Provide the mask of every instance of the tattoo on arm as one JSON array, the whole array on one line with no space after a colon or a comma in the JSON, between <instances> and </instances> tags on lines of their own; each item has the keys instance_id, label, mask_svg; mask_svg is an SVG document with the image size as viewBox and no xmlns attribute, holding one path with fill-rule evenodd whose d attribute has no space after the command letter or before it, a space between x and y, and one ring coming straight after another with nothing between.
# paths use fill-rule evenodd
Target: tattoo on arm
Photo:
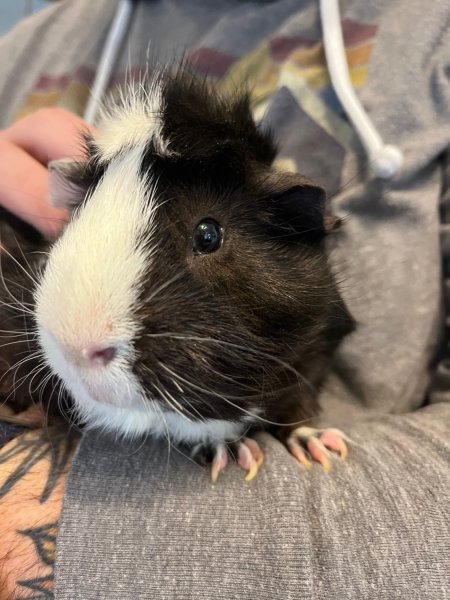
<instances>
[{"instance_id":1,"label":"tattoo on arm","mask_svg":"<svg viewBox=\"0 0 450 600\"><path fill-rule=\"evenodd\" d=\"M24 536L28 536L33 542L40 563L47 566L46 573L40 576L35 578L17 581L17 585L27 590L37 593L31 596L26 596L27 600L53 600L54 596L53 591L54 569L56 545L56 539L58 528L58 523L52 523L47 525L17 532Z\"/></svg>"},{"instance_id":2,"label":"tattoo on arm","mask_svg":"<svg viewBox=\"0 0 450 600\"><path fill-rule=\"evenodd\" d=\"M44 431L29 431L20 435L0 449L0 513L5 518L0 517L0 600L48 600L54 598L53 588L56 541L62 498L66 476L79 435L51 428Z\"/></svg>"},{"instance_id":3,"label":"tattoo on arm","mask_svg":"<svg viewBox=\"0 0 450 600\"><path fill-rule=\"evenodd\" d=\"M35 465L44 459L49 459L50 465L47 478L39 498L41 504L47 501L54 489L60 475L64 472L76 443L75 436L60 432L56 433L43 432L38 436L33 432L19 436L14 443L0 452L0 466L13 460L19 459L17 465L6 479L0 486L0 500L16 485L20 482Z\"/></svg>"}]
</instances>

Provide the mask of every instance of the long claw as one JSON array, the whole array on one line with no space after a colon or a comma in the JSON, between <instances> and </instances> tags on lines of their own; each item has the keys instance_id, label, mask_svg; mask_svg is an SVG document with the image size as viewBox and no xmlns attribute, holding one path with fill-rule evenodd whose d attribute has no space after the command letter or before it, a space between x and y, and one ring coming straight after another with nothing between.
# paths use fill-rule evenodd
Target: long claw
<instances>
[{"instance_id":1,"label":"long claw","mask_svg":"<svg viewBox=\"0 0 450 600\"><path fill-rule=\"evenodd\" d=\"M304 450L297 441L293 440L288 440L287 445L291 453L305 468L309 469L312 467L312 463L308 459Z\"/></svg>"},{"instance_id":2,"label":"long claw","mask_svg":"<svg viewBox=\"0 0 450 600\"><path fill-rule=\"evenodd\" d=\"M258 467L255 461L253 462L246 476L244 477L245 481L251 481L256 475L258 471Z\"/></svg>"},{"instance_id":3,"label":"long claw","mask_svg":"<svg viewBox=\"0 0 450 600\"><path fill-rule=\"evenodd\" d=\"M231 456L235 460L242 469L246 471L245 481L250 481L255 477L264 461L264 455L258 443L254 440L250 438L244 438L238 441L228 442L223 441L207 442L200 443L191 448L190 455L193 460L199 464L204 465L210 464L210 469L212 484L216 483L221 473L226 467Z\"/></svg>"},{"instance_id":4,"label":"long claw","mask_svg":"<svg viewBox=\"0 0 450 600\"><path fill-rule=\"evenodd\" d=\"M254 440L246 437L242 442L248 447L257 463L258 469L263 464L264 460L264 454L261 449L258 443Z\"/></svg>"},{"instance_id":5,"label":"long claw","mask_svg":"<svg viewBox=\"0 0 450 600\"><path fill-rule=\"evenodd\" d=\"M238 458L237 460L238 464L242 469L247 471L245 478L246 482L252 480L256 475L264 459L264 456L259 446L256 441L246 438L239 444L238 451Z\"/></svg>"},{"instance_id":6,"label":"long claw","mask_svg":"<svg viewBox=\"0 0 450 600\"><path fill-rule=\"evenodd\" d=\"M228 453L225 445L220 445L217 449L212 462L211 469L211 478L213 483L216 483L220 473L226 466L228 462Z\"/></svg>"},{"instance_id":7,"label":"long claw","mask_svg":"<svg viewBox=\"0 0 450 600\"><path fill-rule=\"evenodd\" d=\"M238 449L238 464L242 469L247 471L247 474L245 478L246 481L253 479L257 472L258 468L256 461L253 456L249 448L243 443L241 443Z\"/></svg>"},{"instance_id":8,"label":"long claw","mask_svg":"<svg viewBox=\"0 0 450 600\"><path fill-rule=\"evenodd\" d=\"M338 429L317 429L310 427L302 426L291 432L286 441L286 445L298 462L307 468L311 468L311 463L308 459L305 447L313 461L319 462L326 471L331 470L331 463L329 458L332 454L330 452L338 453L342 460L346 458L348 454L347 446L344 441L349 439Z\"/></svg>"},{"instance_id":9,"label":"long claw","mask_svg":"<svg viewBox=\"0 0 450 600\"><path fill-rule=\"evenodd\" d=\"M327 451L325 447L317 438L312 437L306 442L307 448L312 458L312 459L320 463L326 472L331 471L331 465L327 457Z\"/></svg>"},{"instance_id":10,"label":"long claw","mask_svg":"<svg viewBox=\"0 0 450 600\"><path fill-rule=\"evenodd\" d=\"M329 429L322 433L319 438L323 445L331 450L339 453L341 459L345 460L348 455L348 451L347 446L341 436L339 430Z\"/></svg>"}]
</instances>

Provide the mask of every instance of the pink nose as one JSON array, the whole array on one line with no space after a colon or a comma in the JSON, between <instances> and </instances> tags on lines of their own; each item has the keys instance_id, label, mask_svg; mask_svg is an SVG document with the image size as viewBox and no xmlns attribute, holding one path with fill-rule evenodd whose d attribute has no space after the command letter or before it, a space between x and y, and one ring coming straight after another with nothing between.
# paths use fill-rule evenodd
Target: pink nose
<instances>
[{"instance_id":1,"label":"pink nose","mask_svg":"<svg viewBox=\"0 0 450 600\"><path fill-rule=\"evenodd\" d=\"M117 351L114 346L103 347L99 346L91 346L83 350L83 353L88 362L90 366L105 366L113 360L116 355Z\"/></svg>"}]
</instances>

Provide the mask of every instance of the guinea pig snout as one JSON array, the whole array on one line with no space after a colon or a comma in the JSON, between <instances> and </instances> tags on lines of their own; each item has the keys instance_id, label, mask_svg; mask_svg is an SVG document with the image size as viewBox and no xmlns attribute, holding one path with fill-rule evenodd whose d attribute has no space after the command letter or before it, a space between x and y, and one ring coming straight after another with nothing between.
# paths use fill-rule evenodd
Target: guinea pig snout
<instances>
[{"instance_id":1,"label":"guinea pig snout","mask_svg":"<svg viewBox=\"0 0 450 600\"><path fill-rule=\"evenodd\" d=\"M102 345L94 344L86 347L81 350L81 355L85 364L91 367L103 367L110 363L114 359L117 354L117 348L113 345Z\"/></svg>"},{"instance_id":2,"label":"guinea pig snout","mask_svg":"<svg viewBox=\"0 0 450 600\"><path fill-rule=\"evenodd\" d=\"M51 362L58 355L71 366L77 368L78 372L101 371L121 358L124 352L124 345L108 339L100 340L70 341L61 339L45 329L40 331L41 343L48 357Z\"/></svg>"},{"instance_id":3,"label":"guinea pig snout","mask_svg":"<svg viewBox=\"0 0 450 600\"><path fill-rule=\"evenodd\" d=\"M84 371L89 370L101 370L108 366L118 356L119 352L118 346L108 342L103 343L93 342L82 345L72 345L58 344L66 360L72 365Z\"/></svg>"}]
</instances>

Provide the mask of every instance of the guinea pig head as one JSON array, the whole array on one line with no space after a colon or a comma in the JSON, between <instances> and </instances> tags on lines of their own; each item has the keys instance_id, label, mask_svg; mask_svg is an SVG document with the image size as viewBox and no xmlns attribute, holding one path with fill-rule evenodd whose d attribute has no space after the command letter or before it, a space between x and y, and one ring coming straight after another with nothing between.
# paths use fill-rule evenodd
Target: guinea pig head
<instances>
[{"instance_id":1,"label":"guinea pig head","mask_svg":"<svg viewBox=\"0 0 450 600\"><path fill-rule=\"evenodd\" d=\"M169 433L173 439L195 442L210 438L233 439L267 414L267 408L288 386L304 385L297 367L324 329L336 292L323 244L325 234L334 225L326 210L323 189L299 175L276 172L271 166L276 151L269 134L261 132L252 120L247 98L223 99L191 79L169 77L153 81L145 94L133 93L109 110L96 138L87 138L87 162L79 165L54 165L52 177L69 182L58 198L73 210L71 221L52 248L35 297L39 340L46 361L68 389L85 424L98 426L127 435ZM58 182L51 193L58 197Z\"/></svg>"}]
</instances>

